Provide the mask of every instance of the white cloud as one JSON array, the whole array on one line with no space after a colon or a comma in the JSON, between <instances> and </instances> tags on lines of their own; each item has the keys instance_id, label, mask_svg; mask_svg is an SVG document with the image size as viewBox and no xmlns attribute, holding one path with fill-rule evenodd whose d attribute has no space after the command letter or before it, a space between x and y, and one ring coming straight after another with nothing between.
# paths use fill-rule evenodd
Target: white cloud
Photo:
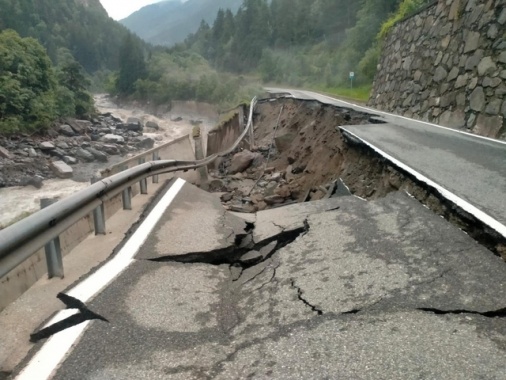
<instances>
[{"instance_id":1,"label":"white cloud","mask_svg":"<svg viewBox=\"0 0 506 380\"><path fill-rule=\"evenodd\" d=\"M145 6L151 4L159 2L164 0L100 0L103 6L106 10L111 18L118 20L125 18L136 11Z\"/></svg>"}]
</instances>

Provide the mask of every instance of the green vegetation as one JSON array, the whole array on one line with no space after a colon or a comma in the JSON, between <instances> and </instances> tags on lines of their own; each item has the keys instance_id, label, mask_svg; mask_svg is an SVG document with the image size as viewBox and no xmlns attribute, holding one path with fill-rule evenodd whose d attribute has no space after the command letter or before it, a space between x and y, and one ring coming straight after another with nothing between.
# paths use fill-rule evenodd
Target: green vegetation
<instances>
[{"instance_id":1,"label":"green vegetation","mask_svg":"<svg viewBox=\"0 0 506 380\"><path fill-rule=\"evenodd\" d=\"M391 16L386 22L384 22L378 35L378 39L382 40L386 37L395 24L405 18L412 14L423 6L428 4L430 2L427 0L403 0L400 4L396 13Z\"/></svg>"},{"instance_id":2,"label":"green vegetation","mask_svg":"<svg viewBox=\"0 0 506 380\"><path fill-rule=\"evenodd\" d=\"M220 10L212 27L203 22L198 32L187 39L184 48L193 50L206 58L217 69L241 74L246 73L257 72L264 82L273 82L299 86L315 86L328 88L347 86L349 71L355 71L358 85L371 84L375 72L379 51L376 42L376 37L383 22L396 10L400 0L364 0L360 1L338 0L245 0L235 16L228 11Z\"/></svg>"},{"instance_id":3,"label":"green vegetation","mask_svg":"<svg viewBox=\"0 0 506 380\"><path fill-rule=\"evenodd\" d=\"M66 48L85 69L89 74L101 69L118 70L118 64L119 50L121 43L128 32L126 28L110 19L98 0L0 0L0 30L9 29L15 30L23 37L32 37L38 40L45 48L52 61L56 64L59 48Z\"/></svg>"},{"instance_id":4,"label":"green vegetation","mask_svg":"<svg viewBox=\"0 0 506 380\"><path fill-rule=\"evenodd\" d=\"M146 73L134 82L133 92L122 90L119 86L120 82L118 77L115 89L118 94L153 104L160 104L167 103L173 100L195 100L219 105L223 110L251 97L262 89L258 86L249 84L242 78L226 73L219 73L211 67L207 61L198 54L191 52L174 52L170 54L162 49L153 53L146 63Z\"/></svg>"},{"instance_id":5,"label":"green vegetation","mask_svg":"<svg viewBox=\"0 0 506 380\"><path fill-rule=\"evenodd\" d=\"M179 51L188 49L201 55L209 61L213 67L219 70L240 74L256 74L266 83L278 83L301 87L314 87L327 89L344 88L348 85L349 72L355 72L356 84L360 86L370 85L374 77L381 49L378 33L387 33L389 27L418 8L426 4L429 0L363 0L359 1L337 0L245 0L235 16L229 11L220 10L212 26L203 22L196 33L188 37L184 44L172 49ZM363 99L364 94L356 94Z\"/></svg>"},{"instance_id":6,"label":"green vegetation","mask_svg":"<svg viewBox=\"0 0 506 380\"><path fill-rule=\"evenodd\" d=\"M371 91L371 85L362 85L364 86L349 88L351 87L325 87L315 88L315 90L321 91L328 94L361 102L365 103L369 99L369 95Z\"/></svg>"},{"instance_id":7,"label":"green vegetation","mask_svg":"<svg viewBox=\"0 0 506 380\"><path fill-rule=\"evenodd\" d=\"M45 49L34 38L21 38L14 30L7 30L0 33L0 132L8 133L37 130L47 127L56 118L60 116L84 116L93 110L93 101L85 89L87 83L81 67L70 55L62 53L66 57L55 71Z\"/></svg>"},{"instance_id":8,"label":"green vegetation","mask_svg":"<svg viewBox=\"0 0 506 380\"><path fill-rule=\"evenodd\" d=\"M428 2L423 0L244 0L235 15L231 10L219 10L212 25L202 21L197 32L172 48L153 48L109 18L98 0L0 0L0 132L34 131L46 127L57 118L67 116L85 117L93 112L92 99L87 89L101 90L106 89L123 98L134 99L153 104L167 103L173 100L194 100L216 104L225 109L245 101L262 91L257 78L266 83L315 88L350 98L366 100L376 69L383 39L394 24ZM349 89L349 71L355 72L355 89ZM227 4L235 4L237 0L222 0ZM87 73L93 73L91 82Z\"/></svg>"}]
</instances>

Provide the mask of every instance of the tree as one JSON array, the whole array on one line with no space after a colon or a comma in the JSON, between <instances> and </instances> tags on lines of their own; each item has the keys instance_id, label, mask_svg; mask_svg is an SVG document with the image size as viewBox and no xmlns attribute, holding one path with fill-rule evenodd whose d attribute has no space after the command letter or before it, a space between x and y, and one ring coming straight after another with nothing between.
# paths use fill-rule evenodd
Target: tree
<instances>
[{"instance_id":1,"label":"tree","mask_svg":"<svg viewBox=\"0 0 506 380\"><path fill-rule=\"evenodd\" d=\"M116 85L116 89L120 95L130 95L134 93L135 89L135 84L137 80L146 78L147 72L144 57L144 53L141 45L138 40L134 38L132 34L129 33L125 38L120 49L119 62L120 68Z\"/></svg>"},{"instance_id":2,"label":"tree","mask_svg":"<svg viewBox=\"0 0 506 380\"><path fill-rule=\"evenodd\" d=\"M76 116L81 118L90 115L94 110L93 99L87 90L91 83L87 77L83 68L70 53L67 49L59 49L58 56L59 65L57 71L58 84L66 90L58 89L58 103L60 116ZM73 107L66 104L68 102L72 102Z\"/></svg>"},{"instance_id":3,"label":"tree","mask_svg":"<svg viewBox=\"0 0 506 380\"><path fill-rule=\"evenodd\" d=\"M14 30L7 30L0 33L0 130L6 132L13 132L47 127L56 116L55 98L56 82L51 62L44 48L34 38L21 38Z\"/></svg>"}]
</instances>

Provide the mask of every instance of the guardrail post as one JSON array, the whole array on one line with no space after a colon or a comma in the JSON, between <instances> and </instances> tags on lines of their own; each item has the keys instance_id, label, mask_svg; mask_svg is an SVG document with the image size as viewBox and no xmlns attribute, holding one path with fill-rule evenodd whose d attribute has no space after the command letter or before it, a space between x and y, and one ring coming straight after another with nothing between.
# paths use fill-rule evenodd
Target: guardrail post
<instances>
[{"instance_id":1,"label":"guardrail post","mask_svg":"<svg viewBox=\"0 0 506 380\"><path fill-rule=\"evenodd\" d=\"M132 197L132 188L130 187L126 187L122 192L122 198L123 210L132 210L132 205L131 201ZM124 165L122 165L120 171L124 171L128 169L128 166Z\"/></svg>"},{"instance_id":2,"label":"guardrail post","mask_svg":"<svg viewBox=\"0 0 506 380\"><path fill-rule=\"evenodd\" d=\"M45 253L48 272L48 278L58 277L63 278L64 276L63 264L61 251L60 240L58 236L45 245ZM49 206L52 204L57 202L57 199L52 199L44 198L40 200L40 205L42 209Z\"/></svg>"},{"instance_id":3,"label":"guardrail post","mask_svg":"<svg viewBox=\"0 0 506 380\"><path fill-rule=\"evenodd\" d=\"M200 128L196 127L198 130L195 129L193 133L194 142L195 146L195 157L198 161L204 159L203 147ZM200 177L200 185L205 189L206 183L207 185L208 179L207 166L203 166L198 169L198 170Z\"/></svg>"},{"instance_id":4,"label":"guardrail post","mask_svg":"<svg viewBox=\"0 0 506 380\"><path fill-rule=\"evenodd\" d=\"M154 175L152 178L152 183L155 184L159 183L159 175ZM153 156L152 157L153 161L155 161L159 160L159 153L157 152L153 152Z\"/></svg>"},{"instance_id":5,"label":"guardrail post","mask_svg":"<svg viewBox=\"0 0 506 380\"><path fill-rule=\"evenodd\" d=\"M106 233L105 210L103 202L102 203L102 204L95 209L94 208L93 213L94 225L95 235L99 235L100 234L105 235ZM100 179L94 175L91 179L91 184L97 183Z\"/></svg>"},{"instance_id":6,"label":"guardrail post","mask_svg":"<svg viewBox=\"0 0 506 380\"><path fill-rule=\"evenodd\" d=\"M145 179L140 180L140 190L141 194L148 194L147 183L147 178L143 178ZM140 165L145 163L145 158L140 158L138 161Z\"/></svg>"}]
</instances>

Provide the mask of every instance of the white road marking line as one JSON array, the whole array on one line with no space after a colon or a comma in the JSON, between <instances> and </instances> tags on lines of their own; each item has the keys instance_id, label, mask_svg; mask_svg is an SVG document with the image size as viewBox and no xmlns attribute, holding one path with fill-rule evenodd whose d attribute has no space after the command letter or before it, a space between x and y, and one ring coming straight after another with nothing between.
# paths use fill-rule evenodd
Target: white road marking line
<instances>
[{"instance_id":1,"label":"white road marking line","mask_svg":"<svg viewBox=\"0 0 506 380\"><path fill-rule=\"evenodd\" d=\"M344 126L339 128L345 131L365 144L400 168L411 174L421 181L436 189L442 196L451 201L465 211L473 215L479 220L502 235L506 237L506 226L471 204L428 178L422 174L383 151L360 137L349 131Z\"/></svg>"},{"instance_id":2,"label":"white road marking line","mask_svg":"<svg viewBox=\"0 0 506 380\"><path fill-rule=\"evenodd\" d=\"M70 290L67 294L80 300L85 303L102 290L134 261L134 257L156 225L165 211L170 205L186 182L178 178L175 182L113 259L108 262L90 276ZM49 338L16 378L18 380L42 380L49 379L57 367L80 337L91 321L86 321L78 325L67 329ZM64 319L76 313L74 309L66 309L57 313L45 326L46 327Z\"/></svg>"},{"instance_id":3,"label":"white road marking line","mask_svg":"<svg viewBox=\"0 0 506 380\"><path fill-rule=\"evenodd\" d=\"M424 124L433 127L435 127L462 134L476 138L482 139L493 142L501 144L506 144L506 141L504 141L487 137L447 127L420 120L412 119L407 117L386 112L367 107L361 106L341 100L333 98L329 96L309 91L304 91L314 97L315 95L323 97L328 99L346 104L352 107L355 107L366 111L369 113L389 116L390 117L403 119L412 122Z\"/></svg>"}]
</instances>

